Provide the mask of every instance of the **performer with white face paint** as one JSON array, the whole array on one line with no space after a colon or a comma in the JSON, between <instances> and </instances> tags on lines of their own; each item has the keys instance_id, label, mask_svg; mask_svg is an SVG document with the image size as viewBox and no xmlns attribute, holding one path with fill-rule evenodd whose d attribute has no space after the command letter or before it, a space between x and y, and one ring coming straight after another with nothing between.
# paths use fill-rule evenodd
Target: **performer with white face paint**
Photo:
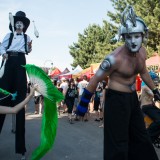
<instances>
[{"instance_id":1,"label":"performer with white face paint","mask_svg":"<svg viewBox=\"0 0 160 160\"><path fill-rule=\"evenodd\" d=\"M3 95L1 93L0 96L0 105L5 106L14 106L21 102L26 98L27 88L27 82L26 71L24 67L21 66L26 64L26 59L25 55L27 55L32 49L32 42L29 36L25 33L30 24L30 20L27 18L25 13L21 11L18 11L15 16L13 16L13 20L11 14L10 12L10 19L11 21L12 19L14 23L12 27L11 22L9 26L9 27L12 32L7 34L4 38L0 47L0 53L6 61L5 67L4 74L2 78L0 78L0 87L12 93L13 91L13 93L17 92L17 97L15 101L11 101L10 97L3 99ZM15 134L16 139L15 144L16 142L16 153L21 154L22 154L22 160L26 159L24 155L26 151L25 142L25 109L23 108L17 113L16 118L16 136ZM5 115L1 114L0 117L0 132L1 132L3 124L5 117Z\"/></svg>"},{"instance_id":2,"label":"performer with white face paint","mask_svg":"<svg viewBox=\"0 0 160 160\"><path fill-rule=\"evenodd\" d=\"M131 52L136 54L139 50L140 49L142 44L143 38L141 33L134 33L132 34L127 34L123 35L125 36L125 41L126 45Z\"/></svg>"},{"instance_id":3,"label":"performer with white face paint","mask_svg":"<svg viewBox=\"0 0 160 160\"><path fill-rule=\"evenodd\" d=\"M145 61L147 56L146 49L142 46L142 42L146 39L148 31L147 27L142 19L141 19L135 15L132 6L128 6L122 14L121 21L122 25L120 28L120 35L124 38L125 44L122 46L116 49L104 59L95 75L93 77L84 91L80 102L78 106L77 114L84 117L84 113L87 111L87 107L91 97L96 89L98 82L105 81L109 75L108 88L105 96L104 117L104 160L143 160L141 159L150 160L158 160L158 158L146 130L144 122L142 113L140 108L135 85L136 79L137 74L139 73L142 79L154 93L154 100L160 100L160 94L158 90L155 86L147 70Z\"/></svg>"}]
</instances>

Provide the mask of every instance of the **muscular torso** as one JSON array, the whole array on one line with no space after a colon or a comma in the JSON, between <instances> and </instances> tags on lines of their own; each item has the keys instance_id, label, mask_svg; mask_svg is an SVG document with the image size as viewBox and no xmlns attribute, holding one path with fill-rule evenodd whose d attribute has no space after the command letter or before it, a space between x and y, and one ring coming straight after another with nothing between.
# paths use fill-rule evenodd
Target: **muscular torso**
<instances>
[{"instance_id":1,"label":"muscular torso","mask_svg":"<svg viewBox=\"0 0 160 160\"><path fill-rule=\"evenodd\" d=\"M106 79L107 75L108 77L109 75L108 88L124 92L130 92L128 93L135 91L136 89L135 85L136 79L137 74L143 72L143 71L145 67L146 52L144 48L142 46L139 52L134 55L133 56L131 52L130 54L125 46L124 46L117 48L112 54L108 55L111 56L111 68L107 71L105 71L100 68L99 69L95 75L95 76L92 81L92 78L88 87L88 88L92 93L92 89L93 91L95 87L95 84L103 79Z\"/></svg>"},{"instance_id":2,"label":"muscular torso","mask_svg":"<svg viewBox=\"0 0 160 160\"><path fill-rule=\"evenodd\" d=\"M113 67L113 73L112 71L109 77L109 82L108 84L109 88L116 90L127 92L131 92L136 90L135 86L136 78L137 74L141 72L143 69L145 65L145 54L142 49L135 56L130 53L128 54L125 49L121 48L121 49L114 53L113 56L114 56L116 60L112 67Z\"/></svg>"}]
</instances>

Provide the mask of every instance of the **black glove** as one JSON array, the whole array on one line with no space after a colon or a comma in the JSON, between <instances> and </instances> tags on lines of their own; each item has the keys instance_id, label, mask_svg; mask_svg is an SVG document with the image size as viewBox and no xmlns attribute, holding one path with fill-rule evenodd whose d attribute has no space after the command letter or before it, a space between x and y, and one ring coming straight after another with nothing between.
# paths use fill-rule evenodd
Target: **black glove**
<instances>
[{"instance_id":1,"label":"black glove","mask_svg":"<svg viewBox=\"0 0 160 160\"><path fill-rule=\"evenodd\" d=\"M154 101L160 101L160 93L158 89L158 88L155 89L151 91L154 93Z\"/></svg>"}]
</instances>

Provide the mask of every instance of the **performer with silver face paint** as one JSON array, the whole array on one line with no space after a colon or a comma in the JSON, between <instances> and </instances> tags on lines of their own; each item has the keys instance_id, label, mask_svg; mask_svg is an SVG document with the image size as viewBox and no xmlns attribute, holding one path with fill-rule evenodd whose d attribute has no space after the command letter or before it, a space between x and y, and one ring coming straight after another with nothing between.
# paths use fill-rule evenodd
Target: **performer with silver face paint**
<instances>
[{"instance_id":1,"label":"performer with silver face paint","mask_svg":"<svg viewBox=\"0 0 160 160\"><path fill-rule=\"evenodd\" d=\"M11 101L10 97L7 98L2 100L3 96L3 95L0 94L0 105L5 106L12 106L12 107L23 101L26 97L27 89L27 82L26 71L24 67L21 66L26 64L26 59L25 55L27 55L32 49L32 42L29 36L25 33L30 24L30 20L27 18L25 13L21 11L18 11L14 17L13 15L14 21L10 13L10 19L13 20L14 24L10 23L9 27L12 32L7 34L4 38L0 47L0 53L3 57L4 60L6 60L5 68L3 77L0 80L0 87L12 93L13 91L13 93L17 92L17 96L15 101ZM16 153L21 154L22 154L22 160L26 160L24 155L26 151L25 144L25 109L23 108L17 113L16 118L16 131L15 135L16 141L15 139L16 147ZM0 132L1 132L4 120L6 115L0 114Z\"/></svg>"},{"instance_id":2,"label":"performer with silver face paint","mask_svg":"<svg viewBox=\"0 0 160 160\"><path fill-rule=\"evenodd\" d=\"M121 36L124 38L125 44L121 46L116 49L104 59L95 75L93 76L88 85L84 91L82 97L78 106L77 114L84 117L84 113L87 111L87 107L91 97L96 89L98 82L106 80L109 75L108 85L108 89L105 96L104 119L104 160L143 160L141 159L150 160L158 160L158 158L146 130L144 122L142 113L140 108L135 85L136 79L137 74L140 74L142 79L154 93L154 100L160 100L160 94L158 90L155 86L147 70L145 61L148 54L142 44L147 37L148 29L146 25L142 19L136 16L132 7L133 6L127 6L127 7L122 14L121 21L122 24L119 31Z\"/></svg>"}]
</instances>

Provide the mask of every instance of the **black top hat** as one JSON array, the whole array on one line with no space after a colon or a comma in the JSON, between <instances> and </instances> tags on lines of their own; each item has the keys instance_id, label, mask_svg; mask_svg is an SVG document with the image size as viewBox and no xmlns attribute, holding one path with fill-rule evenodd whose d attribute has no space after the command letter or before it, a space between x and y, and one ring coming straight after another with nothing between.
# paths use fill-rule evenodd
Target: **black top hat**
<instances>
[{"instance_id":1,"label":"black top hat","mask_svg":"<svg viewBox=\"0 0 160 160\"><path fill-rule=\"evenodd\" d=\"M14 19L14 27L16 30L15 25L15 23L18 21L22 21L24 25L23 32L25 33L30 23L30 21L26 16L26 14L22 11L18 11L15 15L14 17L13 15ZM12 32L12 27L10 22L9 27L9 28Z\"/></svg>"}]
</instances>

